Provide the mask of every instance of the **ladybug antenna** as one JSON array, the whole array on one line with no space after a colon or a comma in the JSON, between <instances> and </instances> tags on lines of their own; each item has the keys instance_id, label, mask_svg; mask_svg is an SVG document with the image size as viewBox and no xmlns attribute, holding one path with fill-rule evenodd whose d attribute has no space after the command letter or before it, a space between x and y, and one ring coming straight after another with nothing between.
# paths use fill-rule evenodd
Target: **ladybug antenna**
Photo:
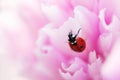
<instances>
[{"instance_id":1,"label":"ladybug antenna","mask_svg":"<svg viewBox=\"0 0 120 80\"><path fill-rule=\"evenodd\" d=\"M75 34L75 39L77 37L81 29L80 27L76 35Z\"/></svg>"}]
</instances>

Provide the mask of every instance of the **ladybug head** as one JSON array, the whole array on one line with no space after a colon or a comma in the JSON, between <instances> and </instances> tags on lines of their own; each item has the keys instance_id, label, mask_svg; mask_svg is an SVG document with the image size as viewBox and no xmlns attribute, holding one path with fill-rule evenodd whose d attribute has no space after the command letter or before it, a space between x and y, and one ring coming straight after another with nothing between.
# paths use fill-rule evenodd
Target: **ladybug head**
<instances>
[{"instance_id":1,"label":"ladybug head","mask_svg":"<svg viewBox=\"0 0 120 80\"><path fill-rule=\"evenodd\" d=\"M77 33L77 34L73 36L73 34L71 30L68 35L68 40L71 44L76 45L77 43L76 42L76 38L79 33L79 32L81 28L80 28Z\"/></svg>"}]
</instances>

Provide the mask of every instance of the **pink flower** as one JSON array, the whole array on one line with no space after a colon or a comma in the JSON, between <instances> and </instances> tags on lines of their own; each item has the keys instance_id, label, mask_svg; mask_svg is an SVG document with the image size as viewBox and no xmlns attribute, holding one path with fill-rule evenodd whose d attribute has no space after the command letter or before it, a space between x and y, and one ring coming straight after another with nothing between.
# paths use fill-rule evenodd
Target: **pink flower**
<instances>
[{"instance_id":1,"label":"pink flower","mask_svg":"<svg viewBox=\"0 0 120 80\"><path fill-rule=\"evenodd\" d=\"M1 38L2 36L1 43L1 52L3 56L4 56L2 60L6 63L10 63L10 67L7 67L5 63L0 62L4 67L0 69L8 68L8 70L13 69L12 75L6 74L12 80L69 80L118 80L120 79L119 75L120 71L119 66L120 66L119 57L119 41L120 29L119 10L118 5L119 7L119 1L114 1L94 0L90 1L86 0L60 0L62 1L52 0L49 1L45 0L29 0L31 1L23 0L17 0L14 6L8 5L2 5L2 11L0 14L1 19L0 20ZM72 30L73 34L76 34L81 27L81 29L78 36L84 39L86 43L86 47L84 51L80 52L77 52L71 49L68 43L68 33ZM7 78L3 77L5 78L0 78L2 80L7 80ZM2 3L7 3L3 1ZM18 76L14 77L11 76Z\"/></svg>"}]
</instances>

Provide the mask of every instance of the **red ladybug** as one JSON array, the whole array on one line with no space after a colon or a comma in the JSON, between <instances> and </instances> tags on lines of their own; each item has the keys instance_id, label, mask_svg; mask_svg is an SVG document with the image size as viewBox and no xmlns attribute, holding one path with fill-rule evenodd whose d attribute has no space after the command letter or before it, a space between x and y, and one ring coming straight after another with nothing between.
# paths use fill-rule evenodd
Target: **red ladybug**
<instances>
[{"instance_id":1,"label":"red ladybug","mask_svg":"<svg viewBox=\"0 0 120 80\"><path fill-rule=\"evenodd\" d=\"M69 40L68 38L69 44L69 45L71 48L73 50L77 52L81 52L84 51L85 47L86 49L86 43L84 39L80 37L77 37L81 28L80 28L77 33L77 34L73 36L73 34L71 30L68 35Z\"/></svg>"}]
</instances>

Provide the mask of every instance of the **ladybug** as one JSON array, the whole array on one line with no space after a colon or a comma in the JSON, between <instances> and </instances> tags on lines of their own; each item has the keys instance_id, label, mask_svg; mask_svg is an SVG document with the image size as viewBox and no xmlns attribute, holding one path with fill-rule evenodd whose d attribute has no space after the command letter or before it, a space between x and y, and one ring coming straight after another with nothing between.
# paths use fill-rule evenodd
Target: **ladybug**
<instances>
[{"instance_id":1,"label":"ladybug","mask_svg":"<svg viewBox=\"0 0 120 80\"><path fill-rule=\"evenodd\" d=\"M80 28L77 33L78 34L73 35L72 31L69 32L68 37L69 45L71 49L77 52L81 52L85 50L86 46L86 43L84 39L80 37L77 37L79 33L81 28Z\"/></svg>"}]
</instances>

